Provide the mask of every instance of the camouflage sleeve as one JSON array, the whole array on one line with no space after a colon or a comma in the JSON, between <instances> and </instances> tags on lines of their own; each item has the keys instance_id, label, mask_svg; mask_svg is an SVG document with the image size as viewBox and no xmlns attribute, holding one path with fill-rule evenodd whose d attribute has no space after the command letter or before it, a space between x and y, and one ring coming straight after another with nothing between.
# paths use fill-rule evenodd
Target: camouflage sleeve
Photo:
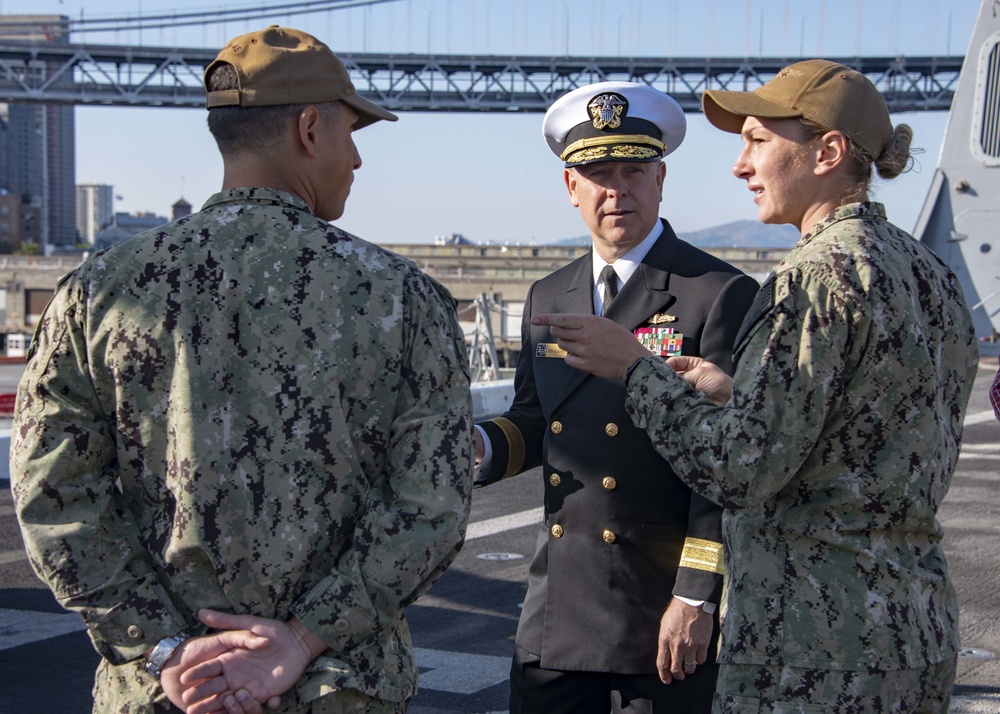
<instances>
[{"instance_id":1,"label":"camouflage sleeve","mask_svg":"<svg viewBox=\"0 0 1000 714\"><path fill-rule=\"evenodd\" d=\"M11 452L12 490L29 559L36 573L51 589L62 606L81 613L97 650L115 664L139 657L153 643L184 628L185 623L165 591L138 536L138 529L118 489L114 417L103 412L90 381L84 334L86 296L79 279L73 276L59 287L38 325L18 394Z\"/></svg>"},{"instance_id":2,"label":"camouflage sleeve","mask_svg":"<svg viewBox=\"0 0 1000 714\"><path fill-rule=\"evenodd\" d=\"M674 595L718 604L721 600L723 576L722 508L695 492L691 496L685 541L673 591ZM733 352L736 335L759 287L755 280L742 274L733 277L719 292L706 319L702 334L700 355L731 375L733 370ZM681 467L674 463L675 470Z\"/></svg>"},{"instance_id":3,"label":"camouflage sleeve","mask_svg":"<svg viewBox=\"0 0 1000 714\"><path fill-rule=\"evenodd\" d=\"M693 390L662 361L646 359L634 370L627 387L627 407L636 425L647 430L658 451L672 459L678 476L694 490L726 508L737 509L764 502L780 491L797 472L819 438L833 400L844 378L845 356L850 349L852 317L848 309L822 281L806 273L791 270L774 280L771 308L763 313L737 348L738 364L734 378L733 397L725 407L716 407Z\"/></svg>"},{"instance_id":4,"label":"camouflage sleeve","mask_svg":"<svg viewBox=\"0 0 1000 714\"><path fill-rule=\"evenodd\" d=\"M453 561L463 542L471 500L474 454L469 365L453 301L445 289L418 275L405 301L402 324L406 334L406 353L385 472L368 494L365 514L356 524L353 550L342 559L340 567L310 590L292 606L292 613L335 651L348 651L398 619L401 609L416 599Z\"/></svg>"}]
</instances>

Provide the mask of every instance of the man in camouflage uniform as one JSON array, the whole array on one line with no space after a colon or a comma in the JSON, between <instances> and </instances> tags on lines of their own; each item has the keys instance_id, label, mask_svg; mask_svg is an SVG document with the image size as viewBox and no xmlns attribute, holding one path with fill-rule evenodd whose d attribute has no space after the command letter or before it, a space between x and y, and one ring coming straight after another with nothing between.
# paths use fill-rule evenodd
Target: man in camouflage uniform
<instances>
[{"instance_id":1,"label":"man in camouflage uniform","mask_svg":"<svg viewBox=\"0 0 1000 714\"><path fill-rule=\"evenodd\" d=\"M947 712L958 652L958 605L947 571L936 515L957 463L964 416L978 361L974 329L957 277L932 251L887 221L883 205L866 201L867 182L856 200L843 202L845 162L847 139L881 170L894 131L883 100L864 75L823 60L795 64L755 93L707 91L704 98L707 119L722 129L743 132L745 147L733 171L754 189L761 216L792 215L806 200L823 208L801 224L802 238L763 285L736 339L734 377L684 356L666 363L636 350L635 341L607 321L579 316L541 316L535 324L550 325L573 366L626 381L626 407L635 425L647 431L660 452L673 458L679 478L723 507L728 605L723 624L715 714L786 712L916 713ZM822 131L800 138L789 124L764 124L760 118L820 123L815 116L831 106L839 108ZM765 161L785 130L805 150L795 155L800 163Z\"/></svg>"},{"instance_id":2,"label":"man in camouflage uniform","mask_svg":"<svg viewBox=\"0 0 1000 714\"><path fill-rule=\"evenodd\" d=\"M188 712L259 710L259 703L279 703L283 712L400 712L415 691L416 669L403 611L451 562L461 545L470 502L473 428L465 347L451 296L409 262L327 224L341 215L359 159L351 131L394 115L358 97L342 64L325 45L305 33L273 27L232 40L206 72L210 126L225 161L224 187L199 212L95 255L61 282L39 325L19 393L11 460L13 493L32 565L66 608L80 612L102 660L95 678L95 712L163 712L194 701Z\"/></svg>"}]
</instances>

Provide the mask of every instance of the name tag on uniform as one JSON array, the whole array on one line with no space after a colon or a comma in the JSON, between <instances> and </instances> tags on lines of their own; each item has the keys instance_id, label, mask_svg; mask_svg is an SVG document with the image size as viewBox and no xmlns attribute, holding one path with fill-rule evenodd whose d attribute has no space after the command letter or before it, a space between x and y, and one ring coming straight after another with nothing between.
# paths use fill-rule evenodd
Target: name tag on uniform
<instances>
[{"instance_id":1,"label":"name tag on uniform","mask_svg":"<svg viewBox=\"0 0 1000 714\"><path fill-rule=\"evenodd\" d=\"M563 359L569 354L555 343L540 343L536 345L535 356L541 358L558 358Z\"/></svg>"},{"instance_id":2,"label":"name tag on uniform","mask_svg":"<svg viewBox=\"0 0 1000 714\"><path fill-rule=\"evenodd\" d=\"M642 327L635 330L634 334L640 343L654 354L664 357L679 356L682 350L683 334L676 332L674 328L660 327Z\"/></svg>"}]
</instances>

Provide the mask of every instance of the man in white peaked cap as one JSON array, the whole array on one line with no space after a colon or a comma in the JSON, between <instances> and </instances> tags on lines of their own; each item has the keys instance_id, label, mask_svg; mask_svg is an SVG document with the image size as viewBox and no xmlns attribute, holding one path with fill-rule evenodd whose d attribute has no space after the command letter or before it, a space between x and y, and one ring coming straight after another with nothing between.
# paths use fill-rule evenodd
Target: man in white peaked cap
<instances>
[{"instance_id":1,"label":"man in white peaked cap","mask_svg":"<svg viewBox=\"0 0 1000 714\"><path fill-rule=\"evenodd\" d=\"M564 161L564 179L571 203L579 209L592 237L593 251L533 285L526 299L513 405L503 416L477 425L477 486L485 485L542 466L545 511L517 635L511 675L511 714L710 712L716 674L715 654L722 583L721 509L686 488L625 412L623 383L598 378L567 366L547 328L531 327L531 316L543 313L601 314L621 324L663 355L699 355L730 368L734 338L759 286L733 267L679 239L659 211L666 168L662 159L680 145L687 128L683 111L673 99L648 85L608 81L575 89L557 100L545 115L542 131L551 150Z\"/></svg>"}]
</instances>

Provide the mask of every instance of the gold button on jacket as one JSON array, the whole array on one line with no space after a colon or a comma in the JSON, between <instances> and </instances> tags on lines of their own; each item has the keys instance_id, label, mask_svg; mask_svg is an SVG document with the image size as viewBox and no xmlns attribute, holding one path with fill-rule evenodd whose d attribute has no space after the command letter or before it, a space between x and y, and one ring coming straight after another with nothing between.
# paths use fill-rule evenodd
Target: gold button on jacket
<instances>
[{"instance_id":1,"label":"gold button on jacket","mask_svg":"<svg viewBox=\"0 0 1000 714\"><path fill-rule=\"evenodd\" d=\"M610 491L615 489L617 485L616 478L609 476L603 477L602 484L606 490Z\"/></svg>"},{"instance_id":2,"label":"gold button on jacket","mask_svg":"<svg viewBox=\"0 0 1000 714\"><path fill-rule=\"evenodd\" d=\"M553 421L550 426L551 432L555 434L561 433L563 426L560 421Z\"/></svg>"},{"instance_id":3,"label":"gold button on jacket","mask_svg":"<svg viewBox=\"0 0 1000 714\"><path fill-rule=\"evenodd\" d=\"M605 428L606 434L611 437L616 436L619 432L619 428L617 424L613 423L608 423Z\"/></svg>"},{"instance_id":4,"label":"gold button on jacket","mask_svg":"<svg viewBox=\"0 0 1000 714\"><path fill-rule=\"evenodd\" d=\"M549 478L549 482L552 487L556 487L560 485L561 481L561 476L557 473L552 473Z\"/></svg>"},{"instance_id":5,"label":"gold button on jacket","mask_svg":"<svg viewBox=\"0 0 1000 714\"><path fill-rule=\"evenodd\" d=\"M605 529L602 534L602 537L605 543L611 544L616 541L616 535L612 530Z\"/></svg>"},{"instance_id":6,"label":"gold button on jacket","mask_svg":"<svg viewBox=\"0 0 1000 714\"><path fill-rule=\"evenodd\" d=\"M552 535L556 538L561 538L564 532L562 526L558 524L556 524L551 527L551 531Z\"/></svg>"}]
</instances>

